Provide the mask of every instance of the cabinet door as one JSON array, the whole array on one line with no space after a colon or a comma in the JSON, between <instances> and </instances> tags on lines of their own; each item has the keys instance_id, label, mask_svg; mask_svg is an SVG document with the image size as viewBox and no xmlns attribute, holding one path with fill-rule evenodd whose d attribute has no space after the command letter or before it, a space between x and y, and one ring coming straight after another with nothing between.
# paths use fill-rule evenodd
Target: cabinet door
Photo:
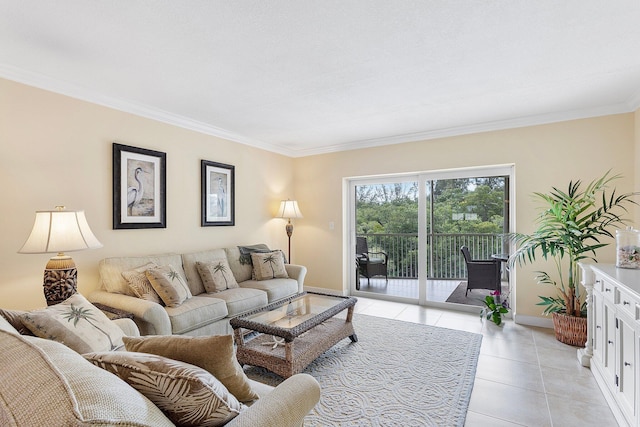
<instances>
[{"instance_id":1,"label":"cabinet door","mask_svg":"<svg viewBox=\"0 0 640 427\"><path fill-rule=\"evenodd\" d=\"M624 412L629 420L635 420L635 415L636 377L635 373L636 359L636 333L633 327L633 321L627 321L626 317L618 317L618 341L617 345L618 353L617 358L619 363L618 368L618 399Z\"/></svg>"},{"instance_id":2,"label":"cabinet door","mask_svg":"<svg viewBox=\"0 0 640 427\"><path fill-rule=\"evenodd\" d=\"M593 331L593 341L592 343L594 355L602 365L605 358L606 342L604 341L605 331L604 308L603 296L598 292L593 292L593 303L592 312L594 320Z\"/></svg>"},{"instance_id":3,"label":"cabinet door","mask_svg":"<svg viewBox=\"0 0 640 427\"><path fill-rule=\"evenodd\" d=\"M616 381L616 341L617 337L616 322L616 316L614 308L612 304L607 303L603 304L604 310L604 319L605 323L603 341L605 345L603 363L607 377L606 382L610 387L615 387Z\"/></svg>"}]
</instances>

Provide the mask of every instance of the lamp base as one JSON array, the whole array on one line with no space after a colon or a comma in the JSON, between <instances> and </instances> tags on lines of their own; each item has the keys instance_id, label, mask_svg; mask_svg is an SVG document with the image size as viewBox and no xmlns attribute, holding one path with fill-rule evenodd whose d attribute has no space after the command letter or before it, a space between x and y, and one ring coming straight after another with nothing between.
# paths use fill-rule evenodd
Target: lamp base
<instances>
[{"instance_id":1,"label":"lamp base","mask_svg":"<svg viewBox=\"0 0 640 427\"><path fill-rule=\"evenodd\" d=\"M44 271L44 280L43 285L44 295L48 306L57 304L65 300L77 292L77 271L76 266L71 257L64 255L60 255L51 258L47 264Z\"/></svg>"}]
</instances>

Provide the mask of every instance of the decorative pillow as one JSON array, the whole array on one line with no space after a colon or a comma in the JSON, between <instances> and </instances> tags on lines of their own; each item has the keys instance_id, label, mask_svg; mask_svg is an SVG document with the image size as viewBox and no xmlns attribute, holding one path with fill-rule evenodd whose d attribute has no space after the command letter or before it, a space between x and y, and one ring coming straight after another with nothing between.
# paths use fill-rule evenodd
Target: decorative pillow
<instances>
[{"instance_id":1,"label":"decorative pillow","mask_svg":"<svg viewBox=\"0 0 640 427\"><path fill-rule=\"evenodd\" d=\"M171 421L180 426L217 426L225 424L247 407L233 396L220 381L203 369L192 365L153 354L126 352L114 352L92 353L83 356L93 364L115 374L148 398L160 408Z\"/></svg>"},{"instance_id":2,"label":"decorative pillow","mask_svg":"<svg viewBox=\"0 0 640 427\"><path fill-rule=\"evenodd\" d=\"M247 377L237 360L232 335L204 336L198 337L173 335L171 336L160 336L124 337L123 340L127 351L155 354L194 365L204 369L216 377L240 402L248 402L256 400L260 397L252 390Z\"/></svg>"},{"instance_id":3,"label":"decorative pillow","mask_svg":"<svg viewBox=\"0 0 640 427\"><path fill-rule=\"evenodd\" d=\"M15 328L20 335L33 335L33 333L23 324L21 316L27 311L2 309L0 307L0 314L11 326Z\"/></svg>"},{"instance_id":4,"label":"decorative pillow","mask_svg":"<svg viewBox=\"0 0 640 427\"><path fill-rule=\"evenodd\" d=\"M146 275L154 289L164 303L169 307L176 307L180 305L187 299L192 297L190 290L184 278L170 265L146 270Z\"/></svg>"},{"instance_id":5,"label":"decorative pillow","mask_svg":"<svg viewBox=\"0 0 640 427\"><path fill-rule=\"evenodd\" d=\"M158 266L154 263L151 262L131 270L121 272L123 277L127 280L129 287L135 296L139 298L161 304L163 304L159 296L153 288L149 280L146 275L146 271L151 268L157 268Z\"/></svg>"},{"instance_id":6,"label":"decorative pillow","mask_svg":"<svg viewBox=\"0 0 640 427\"><path fill-rule=\"evenodd\" d=\"M76 293L64 301L46 308L25 313L20 316L23 323L34 335L62 343L81 354L91 352L116 350L124 345L122 339L124 335L122 330L101 311L93 305L81 294Z\"/></svg>"},{"instance_id":7,"label":"decorative pillow","mask_svg":"<svg viewBox=\"0 0 640 427\"><path fill-rule=\"evenodd\" d=\"M266 280L276 278L287 278L289 277L286 271L284 263L284 258L282 255L282 251L277 250L272 252L264 253L253 252L251 255L253 267L253 271L255 275L255 280Z\"/></svg>"},{"instance_id":8,"label":"decorative pillow","mask_svg":"<svg viewBox=\"0 0 640 427\"><path fill-rule=\"evenodd\" d=\"M239 286L231 270L228 262L226 258L222 258L207 262L196 262L196 267L201 278L205 288L208 293L213 293L222 291L233 288L238 288Z\"/></svg>"}]
</instances>

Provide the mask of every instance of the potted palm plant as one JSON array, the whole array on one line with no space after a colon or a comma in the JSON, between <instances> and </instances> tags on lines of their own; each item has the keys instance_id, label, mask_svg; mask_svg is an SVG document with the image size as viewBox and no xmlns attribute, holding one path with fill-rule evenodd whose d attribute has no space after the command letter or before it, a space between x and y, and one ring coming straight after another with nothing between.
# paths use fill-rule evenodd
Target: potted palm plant
<instances>
[{"instance_id":1,"label":"potted palm plant","mask_svg":"<svg viewBox=\"0 0 640 427\"><path fill-rule=\"evenodd\" d=\"M583 346L586 341L586 306L584 293L579 290L578 261L590 260L596 262L596 250L609 244L602 239L614 237L610 229L624 224L626 220L622 217L630 204L637 204L631 198L638 193L629 193L617 195L615 189L607 191L612 181L619 179L621 175L611 175L609 170L602 177L591 182L583 189L581 180L569 182L567 191L562 191L554 186L548 194L535 192L533 197L542 202L543 208L536 221L537 227L533 234L512 233L508 236L516 243L517 250L509 259L510 265L532 263L539 255L545 260L551 259L555 264L556 272L552 275L544 271L536 271L536 279L539 284L553 285L557 291L556 296L540 296L539 305L544 307L543 314L553 316L556 339L569 345Z\"/></svg>"}]
</instances>

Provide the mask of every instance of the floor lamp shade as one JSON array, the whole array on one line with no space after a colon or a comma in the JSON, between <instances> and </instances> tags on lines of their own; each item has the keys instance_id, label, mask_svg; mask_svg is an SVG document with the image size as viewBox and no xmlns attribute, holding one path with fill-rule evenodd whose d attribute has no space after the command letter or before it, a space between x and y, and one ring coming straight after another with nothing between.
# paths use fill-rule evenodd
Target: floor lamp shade
<instances>
[{"instance_id":1,"label":"floor lamp shade","mask_svg":"<svg viewBox=\"0 0 640 427\"><path fill-rule=\"evenodd\" d=\"M59 205L56 210L48 211L37 211L32 231L24 245L18 252L26 254L58 253L47 262L44 274L44 294L49 306L65 300L77 291L77 272L74 260L64 253L102 247L102 245L91 231L83 211L67 211Z\"/></svg>"},{"instance_id":2,"label":"floor lamp shade","mask_svg":"<svg viewBox=\"0 0 640 427\"><path fill-rule=\"evenodd\" d=\"M298 218L304 218L299 208L297 201L293 200L282 200L276 218L283 218L288 220L286 227L286 231L288 238L288 258L291 263L291 238L293 231L293 224L291 223L291 219Z\"/></svg>"}]
</instances>

